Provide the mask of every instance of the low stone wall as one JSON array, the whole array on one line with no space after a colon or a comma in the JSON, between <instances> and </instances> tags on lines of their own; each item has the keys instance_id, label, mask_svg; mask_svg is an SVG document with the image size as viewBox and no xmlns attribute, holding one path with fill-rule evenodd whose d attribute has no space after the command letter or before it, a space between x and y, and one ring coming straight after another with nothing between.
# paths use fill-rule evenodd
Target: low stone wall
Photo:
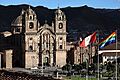
<instances>
[{"instance_id":1,"label":"low stone wall","mask_svg":"<svg viewBox=\"0 0 120 80\"><path fill-rule=\"evenodd\" d=\"M51 77L40 76L39 74L39 76L30 74L23 72L12 72L4 70L0 70L0 80L58 80L60 79L55 79Z\"/></svg>"}]
</instances>

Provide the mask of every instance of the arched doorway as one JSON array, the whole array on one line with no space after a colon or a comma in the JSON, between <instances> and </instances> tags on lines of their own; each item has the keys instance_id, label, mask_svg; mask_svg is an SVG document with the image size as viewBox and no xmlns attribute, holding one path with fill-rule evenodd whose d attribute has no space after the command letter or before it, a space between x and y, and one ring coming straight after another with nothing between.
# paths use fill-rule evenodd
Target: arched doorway
<instances>
[{"instance_id":1,"label":"arched doorway","mask_svg":"<svg viewBox=\"0 0 120 80\"><path fill-rule=\"evenodd\" d=\"M51 56L50 58L50 52L47 50L44 51L42 57L43 55L43 65L46 66L50 66L50 60Z\"/></svg>"},{"instance_id":2,"label":"arched doorway","mask_svg":"<svg viewBox=\"0 0 120 80\"><path fill-rule=\"evenodd\" d=\"M44 60L43 65L46 66L50 66L49 61L49 57L45 57Z\"/></svg>"}]
</instances>

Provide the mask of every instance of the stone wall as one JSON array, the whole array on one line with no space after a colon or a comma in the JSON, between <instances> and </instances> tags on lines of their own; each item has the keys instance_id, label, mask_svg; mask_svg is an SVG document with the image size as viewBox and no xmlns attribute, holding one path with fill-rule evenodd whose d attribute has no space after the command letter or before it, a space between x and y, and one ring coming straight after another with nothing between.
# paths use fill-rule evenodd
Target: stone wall
<instances>
[{"instance_id":1,"label":"stone wall","mask_svg":"<svg viewBox=\"0 0 120 80\"><path fill-rule=\"evenodd\" d=\"M6 68L12 68L12 54L13 50L5 50L4 54L3 55L3 67Z\"/></svg>"}]
</instances>

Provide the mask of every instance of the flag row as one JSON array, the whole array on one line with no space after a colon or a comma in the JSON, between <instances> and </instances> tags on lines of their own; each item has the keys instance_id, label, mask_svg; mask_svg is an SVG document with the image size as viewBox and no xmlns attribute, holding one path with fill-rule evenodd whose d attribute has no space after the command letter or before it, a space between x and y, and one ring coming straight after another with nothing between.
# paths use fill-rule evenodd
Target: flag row
<instances>
[{"instance_id":1,"label":"flag row","mask_svg":"<svg viewBox=\"0 0 120 80\"><path fill-rule=\"evenodd\" d=\"M116 43L117 32L116 34L116 32L112 32L110 35L103 39L99 42L98 42L97 46L98 44L99 49L101 49L108 45L113 44L111 43ZM90 35L84 38L84 40L80 43L80 47L87 47L87 46L96 42L97 38L96 36L97 32L95 32Z\"/></svg>"}]
</instances>

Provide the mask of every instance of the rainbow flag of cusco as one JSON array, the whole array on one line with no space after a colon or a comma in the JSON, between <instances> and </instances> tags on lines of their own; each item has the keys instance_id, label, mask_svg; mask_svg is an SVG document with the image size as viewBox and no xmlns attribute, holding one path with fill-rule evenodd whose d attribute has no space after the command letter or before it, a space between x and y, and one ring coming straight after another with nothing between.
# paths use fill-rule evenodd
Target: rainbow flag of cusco
<instances>
[{"instance_id":1,"label":"rainbow flag of cusco","mask_svg":"<svg viewBox=\"0 0 120 80\"><path fill-rule=\"evenodd\" d=\"M116 42L116 32L113 32L113 33L108 36L108 37L103 40L98 44L100 49L101 49L108 45Z\"/></svg>"}]
</instances>

